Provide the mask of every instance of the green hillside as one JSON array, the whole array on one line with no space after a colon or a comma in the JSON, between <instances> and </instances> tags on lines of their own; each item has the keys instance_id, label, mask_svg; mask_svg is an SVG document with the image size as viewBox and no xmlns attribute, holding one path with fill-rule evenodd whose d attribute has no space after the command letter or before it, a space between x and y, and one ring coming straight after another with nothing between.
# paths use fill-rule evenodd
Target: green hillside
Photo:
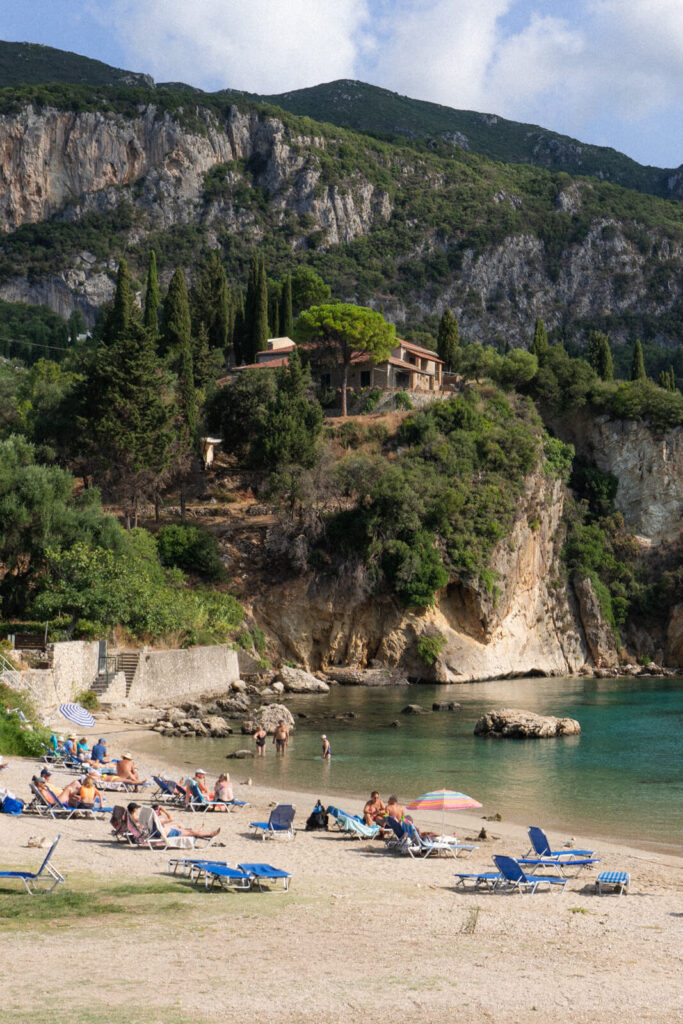
<instances>
[{"instance_id":1,"label":"green hillside","mask_svg":"<svg viewBox=\"0 0 683 1024\"><path fill-rule=\"evenodd\" d=\"M153 87L154 83L150 76L112 67L102 62L71 52L33 43L0 41L0 87L57 82L94 86L109 85L132 85Z\"/></svg>"},{"instance_id":2,"label":"green hillside","mask_svg":"<svg viewBox=\"0 0 683 1024\"><path fill-rule=\"evenodd\" d=\"M433 103L412 99L384 89L353 80L340 80L314 87L259 98L296 114L385 137L400 136L415 140L443 138L449 142L502 162L529 163L574 174L596 176L628 188L669 198L683 198L683 174L673 190L668 183L674 171L644 166L611 148L589 145L538 126L515 122L495 115L454 109Z\"/></svg>"}]
</instances>

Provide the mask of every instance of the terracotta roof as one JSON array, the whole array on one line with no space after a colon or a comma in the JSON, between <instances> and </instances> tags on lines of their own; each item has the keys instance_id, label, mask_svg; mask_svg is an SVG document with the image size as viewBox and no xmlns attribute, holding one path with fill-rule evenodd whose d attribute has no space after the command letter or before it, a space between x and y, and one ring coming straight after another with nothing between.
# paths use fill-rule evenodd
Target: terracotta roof
<instances>
[{"instance_id":1,"label":"terracotta roof","mask_svg":"<svg viewBox=\"0 0 683 1024\"><path fill-rule=\"evenodd\" d=\"M443 360L440 359L435 351L405 340L397 339L399 345L417 354L428 357L436 362L443 364Z\"/></svg>"}]
</instances>

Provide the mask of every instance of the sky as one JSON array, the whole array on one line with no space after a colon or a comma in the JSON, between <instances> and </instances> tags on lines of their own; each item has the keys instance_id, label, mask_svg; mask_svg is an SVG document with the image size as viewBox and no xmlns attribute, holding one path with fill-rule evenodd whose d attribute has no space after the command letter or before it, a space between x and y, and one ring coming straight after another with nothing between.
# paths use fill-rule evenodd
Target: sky
<instances>
[{"instance_id":1,"label":"sky","mask_svg":"<svg viewBox=\"0 0 683 1024\"><path fill-rule=\"evenodd\" d=\"M343 78L359 79L412 97L540 125L590 143L614 147L642 163L675 168L683 163L683 0L0 0L0 39L35 42L81 53L119 67L149 73L158 81L183 81L207 90L233 88L262 93L278 93Z\"/></svg>"}]
</instances>

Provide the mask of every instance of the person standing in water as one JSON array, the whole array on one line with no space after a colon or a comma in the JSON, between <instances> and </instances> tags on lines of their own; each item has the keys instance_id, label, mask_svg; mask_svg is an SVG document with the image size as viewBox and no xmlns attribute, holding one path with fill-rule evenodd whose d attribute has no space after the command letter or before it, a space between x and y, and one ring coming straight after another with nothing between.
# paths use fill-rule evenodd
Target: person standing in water
<instances>
[{"instance_id":1,"label":"person standing in water","mask_svg":"<svg viewBox=\"0 0 683 1024\"><path fill-rule=\"evenodd\" d=\"M280 754L284 754L289 740L289 731L283 720L280 720L274 732L273 741L276 747L276 752Z\"/></svg>"},{"instance_id":2,"label":"person standing in water","mask_svg":"<svg viewBox=\"0 0 683 1024\"><path fill-rule=\"evenodd\" d=\"M256 745L258 757L265 757L265 749L267 733L262 724L259 724L257 729L253 735Z\"/></svg>"},{"instance_id":3,"label":"person standing in water","mask_svg":"<svg viewBox=\"0 0 683 1024\"><path fill-rule=\"evenodd\" d=\"M331 759L331 755L332 753L330 744L325 734L321 735L322 743L322 757L325 761Z\"/></svg>"}]
</instances>

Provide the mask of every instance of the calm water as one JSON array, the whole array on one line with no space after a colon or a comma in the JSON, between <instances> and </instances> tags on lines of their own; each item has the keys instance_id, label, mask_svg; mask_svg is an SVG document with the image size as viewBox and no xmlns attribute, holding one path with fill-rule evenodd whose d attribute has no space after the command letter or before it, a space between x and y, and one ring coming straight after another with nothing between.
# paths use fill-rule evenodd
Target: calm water
<instances>
[{"instance_id":1,"label":"calm water","mask_svg":"<svg viewBox=\"0 0 683 1024\"><path fill-rule=\"evenodd\" d=\"M678 845L683 824L683 762L682 753L683 680L534 679L432 687L423 685L386 690L334 687L329 696L287 698L292 714L303 712L287 755L277 759L269 741L265 760L225 762L225 753L254 744L250 738L237 735L224 740L166 739L150 732L146 750L213 771L232 769L236 781L250 775L255 781L313 793L328 802L346 792L364 800L372 787L385 797L394 791L405 803L427 790L444 787L462 791L483 802L482 816L500 811L504 818L526 824L537 823L563 835L576 831L658 846ZM485 711L506 706L579 719L582 736L540 741L491 740L472 736L473 724ZM461 711L412 717L399 714L408 702L430 707L433 700L458 700ZM330 764L320 760L320 732L328 734L334 755ZM335 720L335 715L351 710L356 714L352 721ZM400 728L390 727L393 720L400 720ZM446 818L455 825L456 814Z\"/></svg>"}]
</instances>

